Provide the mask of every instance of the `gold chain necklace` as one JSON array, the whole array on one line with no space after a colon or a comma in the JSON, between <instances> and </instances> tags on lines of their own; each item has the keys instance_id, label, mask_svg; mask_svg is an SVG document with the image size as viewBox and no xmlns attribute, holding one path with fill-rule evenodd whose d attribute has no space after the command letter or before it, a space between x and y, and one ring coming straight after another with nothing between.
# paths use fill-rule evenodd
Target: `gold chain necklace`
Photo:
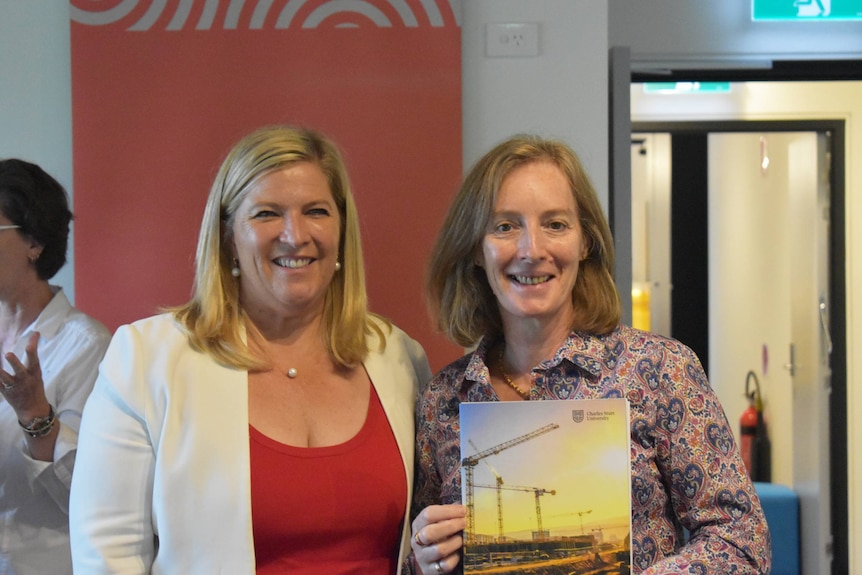
<instances>
[{"instance_id":1,"label":"gold chain necklace","mask_svg":"<svg viewBox=\"0 0 862 575\"><path fill-rule=\"evenodd\" d=\"M526 400L530 400L530 392L522 390L510 377L506 372L504 366L504 356L505 346L501 346L498 358L498 367L505 383L518 393L519 396Z\"/></svg>"}]
</instances>

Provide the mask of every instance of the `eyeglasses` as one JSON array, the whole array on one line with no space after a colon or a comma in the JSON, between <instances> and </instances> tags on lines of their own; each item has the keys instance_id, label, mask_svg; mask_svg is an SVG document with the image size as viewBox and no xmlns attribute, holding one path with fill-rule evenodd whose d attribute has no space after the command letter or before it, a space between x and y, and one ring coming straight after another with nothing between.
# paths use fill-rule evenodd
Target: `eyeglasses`
<instances>
[{"instance_id":1,"label":"eyeglasses","mask_svg":"<svg viewBox=\"0 0 862 575\"><path fill-rule=\"evenodd\" d=\"M0 231L4 230L13 229L18 229L22 227L19 225L0 225Z\"/></svg>"}]
</instances>

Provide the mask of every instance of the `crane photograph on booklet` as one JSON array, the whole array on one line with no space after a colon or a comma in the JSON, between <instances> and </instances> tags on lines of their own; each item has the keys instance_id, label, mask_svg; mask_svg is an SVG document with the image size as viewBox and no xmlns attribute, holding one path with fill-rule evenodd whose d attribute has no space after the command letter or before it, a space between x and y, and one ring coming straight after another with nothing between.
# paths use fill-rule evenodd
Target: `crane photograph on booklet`
<instances>
[{"instance_id":1,"label":"crane photograph on booklet","mask_svg":"<svg viewBox=\"0 0 862 575\"><path fill-rule=\"evenodd\" d=\"M464 574L592 575L596 574L619 575L631 573L631 509L629 408L627 399L562 400L558 401L461 403L460 411L462 498L467 510L467 525L464 535Z\"/></svg>"}]
</instances>

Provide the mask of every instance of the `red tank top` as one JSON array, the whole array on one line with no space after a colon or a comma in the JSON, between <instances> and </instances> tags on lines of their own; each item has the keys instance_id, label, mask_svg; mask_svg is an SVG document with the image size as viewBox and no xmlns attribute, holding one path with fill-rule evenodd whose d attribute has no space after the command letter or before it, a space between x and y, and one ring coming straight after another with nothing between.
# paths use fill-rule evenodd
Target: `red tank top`
<instances>
[{"instance_id":1,"label":"red tank top","mask_svg":"<svg viewBox=\"0 0 862 575\"><path fill-rule=\"evenodd\" d=\"M257 575L289 574L294 575L379 575L395 573L407 496L406 475L398 447L376 392L372 385L366 422L356 436L339 445L315 448L302 448L279 443L250 426L250 448L252 517Z\"/></svg>"}]
</instances>

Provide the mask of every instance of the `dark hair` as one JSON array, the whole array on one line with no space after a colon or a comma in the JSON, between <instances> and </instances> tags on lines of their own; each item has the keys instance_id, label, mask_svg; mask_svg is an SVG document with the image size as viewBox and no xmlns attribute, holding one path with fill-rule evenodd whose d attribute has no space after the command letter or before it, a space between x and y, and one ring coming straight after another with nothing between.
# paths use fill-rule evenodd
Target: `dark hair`
<instances>
[{"instance_id":1,"label":"dark hair","mask_svg":"<svg viewBox=\"0 0 862 575\"><path fill-rule=\"evenodd\" d=\"M588 249L586 260L581 261L572 296L577 322L571 328L595 334L604 334L613 330L620 321L621 305L613 278L614 252L610 230L594 188L577 155L563 142L531 135L516 135L496 146L479 159L467 175L449 209L432 251L426 274L426 294L435 324L451 340L463 346L474 345L481 337L493 337L502 332L502 322L497 301L488 283L485 272L475 265L499 189L505 179L515 168L533 162L551 161L566 176L577 207L584 241Z\"/></svg>"},{"instance_id":2,"label":"dark hair","mask_svg":"<svg viewBox=\"0 0 862 575\"><path fill-rule=\"evenodd\" d=\"M65 265L70 222L73 216L69 209L67 193L61 184L36 164L17 159L0 160L0 211L15 225L20 226L19 233L30 238L42 246L42 252L34 264L39 278L46 281L51 278Z\"/></svg>"}]
</instances>

